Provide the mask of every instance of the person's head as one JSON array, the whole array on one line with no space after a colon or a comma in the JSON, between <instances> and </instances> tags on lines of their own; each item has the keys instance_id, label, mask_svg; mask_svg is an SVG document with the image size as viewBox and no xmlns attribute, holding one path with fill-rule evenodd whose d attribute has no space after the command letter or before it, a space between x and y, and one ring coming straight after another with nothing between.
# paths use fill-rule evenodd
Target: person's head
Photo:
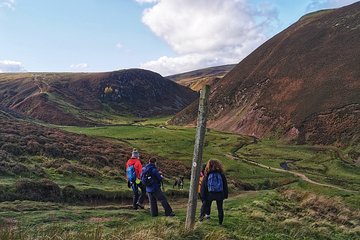
<instances>
[{"instance_id":1,"label":"person's head","mask_svg":"<svg viewBox=\"0 0 360 240\"><path fill-rule=\"evenodd\" d=\"M137 149L135 147L132 152L132 153L131 157L134 158L139 158L140 155Z\"/></svg>"},{"instance_id":2,"label":"person's head","mask_svg":"<svg viewBox=\"0 0 360 240\"><path fill-rule=\"evenodd\" d=\"M214 171L219 171L220 173L224 173L223 168L219 160L214 159L210 159L206 165L205 172L206 176L209 172Z\"/></svg>"},{"instance_id":3,"label":"person's head","mask_svg":"<svg viewBox=\"0 0 360 240\"><path fill-rule=\"evenodd\" d=\"M155 165L157 161L158 160L154 157L152 157L149 159L149 163L151 163Z\"/></svg>"}]
</instances>

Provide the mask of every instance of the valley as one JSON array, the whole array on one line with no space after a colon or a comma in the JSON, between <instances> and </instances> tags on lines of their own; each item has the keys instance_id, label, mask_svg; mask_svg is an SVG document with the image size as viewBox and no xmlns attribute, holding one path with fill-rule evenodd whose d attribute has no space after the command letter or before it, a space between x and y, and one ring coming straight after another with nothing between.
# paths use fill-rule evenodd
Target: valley
<instances>
[{"instance_id":1,"label":"valley","mask_svg":"<svg viewBox=\"0 0 360 240\"><path fill-rule=\"evenodd\" d=\"M210 234L225 239L239 238L249 236L268 236L278 240L284 236L325 239L335 233L342 239L354 238L359 233L356 227L359 223L359 197L360 181L358 173L360 167L349 159L339 158L334 149L324 147L284 144L276 140L261 140L250 137L211 130L207 132L204 153L204 161L211 158L220 159L224 165L229 181L231 193L230 199L225 201L225 227L219 227L214 220L202 223L197 223L194 231L186 232L180 230L185 220L187 198L189 183L189 168L192 158L195 129L165 124L170 117L155 118L128 125L113 126L83 127L56 126L53 129L30 123L17 123L24 128L23 124L48 131L44 136L50 136L55 133L79 138L78 142L93 141L92 146L107 144L106 148L122 146L121 155L109 155L113 150L100 150L96 154L108 158L108 163L102 166L94 159L94 163L78 161L76 156L49 155L45 152L39 154L22 151L18 157L27 170L22 173L8 173L3 175L0 187L1 206L0 221L5 228L0 229L0 239L14 239L9 236L58 237L69 239L116 239L116 236L123 235L133 238L138 236L151 238L162 232L162 237L176 236L180 239L185 238L204 238ZM132 211L130 204L132 193L126 186L124 170L121 161L125 161L132 147L140 149L143 164L151 155L160 157L160 168L166 175L165 187L166 193L177 215L174 219L161 218L154 220L149 216L147 210ZM40 187L44 177L60 189L61 194L54 194L48 199L42 199L33 192L32 197L21 195L20 186L26 183L24 177L31 177L30 183ZM176 177L185 174L185 190L172 189L172 184ZM319 184L314 184L292 174L292 170L300 173ZM339 211L346 220L328 216L329 211ZM281 162L292 160L288 165L290 170L279 171ZM139 222L138 227L128 230L126 226L134 221ZM293 211L293 207L299 200L304 209ZM3 127L1 136L16 135L14 130L4 132ZM350 149L336 149L347 157ZM323 209L314 207L327 202ZM34 165L42 175L36 175ZM9 201L5 198L13 197L14 201ZM3 151L7 151L8 147L2 147ZM293 226L303 226L294 230ZM330 184L336 187L326 187Z\"/></svg>"},{"instance_id":2,"label":"valley","mask_svg":"<svg viewBox=\"0 0 360 240\"><path fill-rule=\"evenodd\" d=\"M263 34L267 20L261 24L248 20L266 14L277 18L277 11L265 8L259 11L249 8L250 1L209 1L205 3L215 9L226 6L226 12L239 11L248 16L245 27L233 20L228 24L220 24L222 17L208 22L194 36L216 27L216 34L210 32L212 37L187 39L185 28L175 35L183 43L173 44L171 21L149 30L175 50L172 57L162 56L157 60L141 63L145 67L162 69L170 76L164 77L155 71L133 68L100 72L91 71L91 63L68 64L73 72L27 72L18 61L0 60L0 240L79 240L152 239L204 239L208 240L237 239L332 239L337 240L360 239L360 70L360 2L341 7L308 13L287 28L267 40ZM184 228L188 203L192 166L199 166L193 159L200 90L204 85L210 85L207 121L203 151L203 164L212 158L220 161L227 180L229 198L224 200L225 221L218 223L216 203L212 205L210 218L199 217L201 203L198 199L195 228L188 230ZM129 179L135 180L140 168L137 162L132 168L125 164L132 155L138 157L144 167L152 157L157 159L156 166L164 177L160 185L174 211L166 217L160 205L158 217L150 217L148 198L144 204L132 202L133 194ZM130 49L126 45L135 40L134 36L125 43L117 43L111 51L117 62L119 56L124 57L127 67L137 55L150 54L143 48ZM142 24L148 25L151 19L143 17L162 6L179 1L114 1L122 4L130 2L143 10ZM222 198L225 194L224 175L217 174L220 189L205 196L215 195ZM253 49L243 36L250 34L254 42L264 42L245 56L243 51ZM4 9L11 8L15 12L15 1L0 2L0 15ZM226 39L226 34L240 29L240 37ZM174 181L184 178L184 189L174 187ZM100 52L111 47L102 46L95 58L105 62ZM66 56L66 63L76 57L75 50ZM139 38L139 42L148 47L152 40ZM110 37L98 33L97 41ZM146 175L142 182L151 181L152 176ZM187 12L169 15L174 19ZM163 27L169 27L165 33L156 31ZM236 62L240 55L244 58L237 64L228 64ZM154 47L155 54L164 54ZM133 177L126 176L130 168ZM222 37L220 29L227 33ZM312 1L309 7L317 5ZM331 1L321 1L325 5ZM182 74L178 69L186 69Z\"/></svg>"}]
</instances>

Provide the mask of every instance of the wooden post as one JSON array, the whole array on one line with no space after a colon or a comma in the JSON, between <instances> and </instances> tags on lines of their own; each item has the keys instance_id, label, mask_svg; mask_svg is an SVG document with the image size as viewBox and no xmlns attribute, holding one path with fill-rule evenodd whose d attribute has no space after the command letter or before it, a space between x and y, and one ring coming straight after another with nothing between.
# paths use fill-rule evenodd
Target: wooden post
<instances>
[{"instance_id":1,"label":"wooden post","mask_svg":"<svg viewBox=\"0 0 360 240\"><path fill-rule=\"evenodd\" d=\"M198 114L196 135L194 149L191 173L191 178L189 194L189 199L188 203L186 220L185 225L185 229L189 230L193 229L195 222L196 209L197 203L198 189L202 159L203 152L204 140L206 129L206 125L208 105L208 98L210 90L210 85L205 85L202 89L200 93L199 106Z\"/></svg>"}]
</instances>

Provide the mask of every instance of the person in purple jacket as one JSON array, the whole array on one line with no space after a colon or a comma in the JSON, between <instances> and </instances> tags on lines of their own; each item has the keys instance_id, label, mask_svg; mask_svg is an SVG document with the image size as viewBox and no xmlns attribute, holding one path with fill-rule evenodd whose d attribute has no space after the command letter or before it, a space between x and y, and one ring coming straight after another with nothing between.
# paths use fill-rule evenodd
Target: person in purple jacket
<instances>
[{"instance_id":1,"label":"person in purple jacket","mask_svg":"<svg viewBox=\"0 0 360 240\"><path fill-rule=\"evenodd\" d=\"M161 185L162 183L163 177L158 170L156 166L156 158L153 157L149 159L149 163L143 168L141 175L141 180L146 187L146 191L148 195L150 206L150 210L151 216L155 217L158 216L158 210L157 201L160 201L165 211L165 216L171 217L175 215L164 194L161 189Z\"/></svg>"}]
</instances>

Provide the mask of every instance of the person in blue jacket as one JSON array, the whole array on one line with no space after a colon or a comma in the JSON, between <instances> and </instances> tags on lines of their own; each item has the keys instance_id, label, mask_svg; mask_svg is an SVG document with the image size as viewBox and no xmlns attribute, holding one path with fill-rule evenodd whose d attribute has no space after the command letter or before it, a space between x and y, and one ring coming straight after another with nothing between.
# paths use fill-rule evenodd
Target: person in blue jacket
<instances>
[{"instance_id":1,"label":"person in blue jacket","mask_svg":"<svg viewBox=\"0 0 360 240\"><path fill-rule=\"evenodd\" d=\"M202 221L206 212L210 216L212 201L216 201L217 207L218 212L219 224L222 225L224 217L223 204L224 199L228 199L228 189L227 180L224 174L224 171L222 165L218 160L214 159L210 159L207 164L205 170L205 176L202 182L200 192L201 198L204 202L203 201L205 211L201 212L200 221Z\"/></svg>"},{"instance_id":2,"label":"person in blue jacket","mask_svg":"<svg viewBox=\"0 0 360 240\"><path fill-rule=\"evenodd\" d=\"M158 210L157 201L160 201L165 211L165 216L169 216L171 217L175 215L164 194L161 189L161 185L162 183L163 177L158 170L156 166L156 158L153 157L149 159L149 163L143 168L141 175L141 179L143 183L144 183L146 187L146 191L149 199L151 216L155 217L158 216Z\"/></svg>"}]
</instances>

